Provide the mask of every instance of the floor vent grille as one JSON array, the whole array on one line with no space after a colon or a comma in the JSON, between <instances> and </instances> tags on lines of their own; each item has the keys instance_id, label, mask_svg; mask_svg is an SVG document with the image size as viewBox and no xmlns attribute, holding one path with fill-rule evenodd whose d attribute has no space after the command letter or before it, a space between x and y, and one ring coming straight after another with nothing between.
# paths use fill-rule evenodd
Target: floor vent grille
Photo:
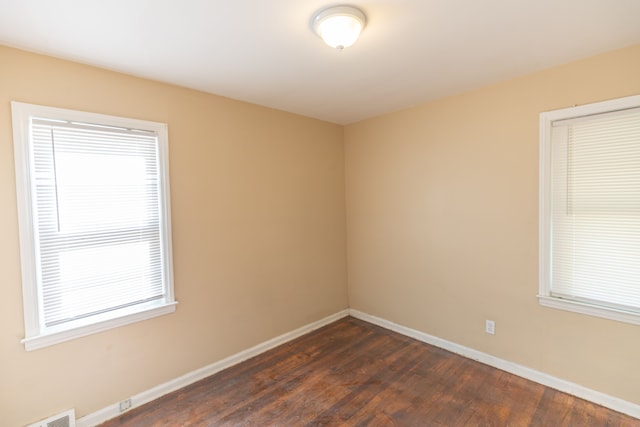
<instances>
[{"instance_id":1,"label":"floor vent grille","mask_svg":"<svg viewBox=\"0 0 640 427\"><path fill-rule=\"evenodd\" d=\"M75 413L74 409L72 409L56 415L43 420L29 426L27 427L76 427L75 418Z\"/></svg>"}]
</instances>

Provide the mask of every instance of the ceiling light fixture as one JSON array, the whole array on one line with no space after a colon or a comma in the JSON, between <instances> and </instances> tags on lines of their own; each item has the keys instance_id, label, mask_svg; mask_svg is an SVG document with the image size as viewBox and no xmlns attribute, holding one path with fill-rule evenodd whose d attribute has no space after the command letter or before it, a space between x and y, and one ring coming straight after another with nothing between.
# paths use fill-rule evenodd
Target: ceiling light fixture
<instances>
[{"instance_id":1,"label":"ceiling light fixture","mask_svg":"<svg viewBox=\"0 0 640 427\"><path fill-rule=\"evenodd\" d=\"M360 9L350 6L343 5L331 7L322 10L315 14L312 19L312 26L314 30L328 45L341 51L341 50L354 44L357 40L366 23L366 18L364 14Z\"/></svg>"}]
</instances>

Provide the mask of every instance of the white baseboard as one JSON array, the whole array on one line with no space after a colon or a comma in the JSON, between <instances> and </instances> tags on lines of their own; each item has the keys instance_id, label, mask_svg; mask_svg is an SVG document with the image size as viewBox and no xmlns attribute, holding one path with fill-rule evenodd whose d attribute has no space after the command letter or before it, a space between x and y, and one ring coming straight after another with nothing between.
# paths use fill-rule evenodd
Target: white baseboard
<instances>
[{"instance_id":1,"label":"white baseboard","mask_svg":"<svg viewBox=\"0 0 640 427\"><path fill-rule=\"evenodd\" d=\"M189 385L250 358L258 355L310 332L349 315L349 310L344 310L325 318L284 334L214 363L189 373L131 397L131 408L138 407L169 393ZM119 410L119 403L116 403L76 420L76 427L92 427L100 424L121 414Z\"/></svg>"},{"instance_id":2,"label":"white baseboard","mask_svg":"<svg viewBox=\"0 0 640 427\"><path fill-rule=\"evenodd\" d=\"M349 309L349 315L387 329L460 355L546 386L575 396L636 418L640 418L640 405L629 402L547 374L455 343L376 317L354 309Z\"/></svg>"}]
</instances>

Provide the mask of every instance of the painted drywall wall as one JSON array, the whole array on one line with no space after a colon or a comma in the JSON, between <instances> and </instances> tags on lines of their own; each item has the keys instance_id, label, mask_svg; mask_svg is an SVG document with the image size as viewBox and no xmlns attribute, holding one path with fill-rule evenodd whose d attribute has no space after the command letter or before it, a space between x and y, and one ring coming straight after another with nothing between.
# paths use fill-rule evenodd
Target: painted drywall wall
<instances>
[{"instance_id":1,"label":"painted drywall wall","mask_svg":"<svg viewBox=\"0 0 640 427\"><path fill-rule=\"evenodd\" d=\"M636 46L352 125L346 128L198 92L3 47L0 51L0 260L4 296L0 318L0 412L6 425L24 425L74 406L82 416L337 311L347 306L343 170L346 166L350 306L354 308L640 404L636 363L640 356L640 327L540 307L537 302L537 206L538 112L640 93L640 47ZM177 313L27 353L19 342L24 335L10 107L12 100L160 121L169 123L175 281L179 304ZM496 336L483 334L485 318L497 321ZM346 161L343 156L343 129Z\"/></svg>"},{"instance_id":2,"label":"painted drywall wall","mask_svg":"<svg viewBox=\"0 0 640 427\"><path fill-rule=\"evenodd\" d=\"M0 266L3 297L0 313L0 411L3 426L25 425L75 406L79 418L102 408L279 335L347 308L344 184L343 131L340 126L185 89L0 46ZM175 290L179 304L175 313L27 353L20 341L24 336L10 100L165 122L169 125L170 174Z\"/></svg>"},{"instance_id":3,"label":"painted drywall wall","mask_svg":"<svg viewBox=\"0 0 640 427\"><path fill-rule=\"evenodd\" d=\"M349 303L352 308L500 357L640 405L640 327L633 325L542 307L537 303L538 275L538 131L540 112L640 93L640 46L633 46L384 116L347 126L345 130ZM496 321L496 335L485 334L485 318Z\"/></svg>"}]
</instances>

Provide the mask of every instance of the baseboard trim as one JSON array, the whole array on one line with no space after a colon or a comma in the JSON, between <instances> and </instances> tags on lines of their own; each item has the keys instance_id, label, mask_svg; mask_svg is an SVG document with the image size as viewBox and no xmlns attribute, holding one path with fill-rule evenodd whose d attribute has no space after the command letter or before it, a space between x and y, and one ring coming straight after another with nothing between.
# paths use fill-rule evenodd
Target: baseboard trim
<instances>
[{"instance_id":1,"label":"baseboard trim","mask_svg":"<svg viewBox=\"0 0 640 427\"><path fill-rule=\"evenodd\" d=\"M640 405L635 404L580 385L494 356L424 333L354 309L349 309L349 315L387 329L446 350L535 382L603 406L636 418L640 418Z\"/></svg>"},{"instance_id":2,"label":"baseboard trim","mask_svg":"<svg viewBox=\"0 0 640 427\"><path fill-rule=\"evenodd\" d=\"M317 321L259 344L255 346L199 369L193 371L148 390L131 397L131 409L142 405L174 391L196 382L250 358L258 355L319 328L349 315L350 310L346 309ZM76 427L93 427L100 424L121 414L119 410L119 403L116 403L76 420Z\"/></svg>"}]
</instances>

